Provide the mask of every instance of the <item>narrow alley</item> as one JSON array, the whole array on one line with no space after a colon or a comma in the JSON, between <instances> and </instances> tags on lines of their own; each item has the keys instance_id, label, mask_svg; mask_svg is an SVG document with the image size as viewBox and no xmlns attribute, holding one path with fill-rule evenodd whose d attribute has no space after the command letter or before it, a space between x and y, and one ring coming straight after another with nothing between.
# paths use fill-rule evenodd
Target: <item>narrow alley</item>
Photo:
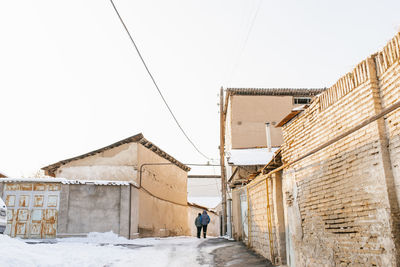
<instances>
[{"instance_id":1,"label":"narrow alley","mask_svg":"<svg viewBox=\"0 0 400 267\"><path fill-rule=\"evenodd\" d=\"M166 266L186 267L199 266L231 266L235 267L246 266L272 266L265 259L246 248L243 243L220 238L199 239L191 237L148 238L129 240L112 233L91 233L86 237L79 237L48 240L29 240L13 239L5 235L0 235L0 266L7 267L50 266Z\"/></svg>"}]
</instances>

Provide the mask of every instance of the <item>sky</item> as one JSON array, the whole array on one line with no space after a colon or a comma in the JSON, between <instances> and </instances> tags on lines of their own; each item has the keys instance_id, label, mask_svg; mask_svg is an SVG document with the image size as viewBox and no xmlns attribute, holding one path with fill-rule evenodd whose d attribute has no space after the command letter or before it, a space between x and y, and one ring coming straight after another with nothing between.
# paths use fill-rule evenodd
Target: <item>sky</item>
<instances>
[{"instance_id":1,"label":"sky","mask_svg":"<svg viewBox=\"0 0 400 267\"><path fill-rule=\"evenodd\" d=\"M12 176L30 176L43 166L97 149L141 132L146 138L183 163L203 163L208 161L197 153L179 130L154 87L109 1L79 0L59 1L49 0L0 1L0 171ZM282 87L305 88L328 87L362 60L383 47L400 28L400 1L343 1L304 0L300 1L235 0L161 0L157 1L115 0L116 5L125 21L166 99L184 129L200 150L210 158L218 159L219 132L218 95L221 87ZM194 168L193 173L203 173L207 168ZM206 172L215 173L215 167Z\"/></svg>"}]
</instances>

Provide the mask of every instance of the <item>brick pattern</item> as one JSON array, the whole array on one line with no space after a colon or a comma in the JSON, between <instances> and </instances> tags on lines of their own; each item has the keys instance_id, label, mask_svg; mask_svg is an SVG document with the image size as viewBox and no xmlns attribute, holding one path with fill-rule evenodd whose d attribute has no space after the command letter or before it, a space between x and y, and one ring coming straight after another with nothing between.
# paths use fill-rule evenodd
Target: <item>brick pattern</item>
<instances>
[{"instance_id":1,"label":"brick pattern","mask_svg":"<svg viewBox=\"0 0 400 267\"><path fill-rule=\"evenodd\" d=\"M250 241L249 246L253 248L256 252L267 258L271 260L269 243L267 209L267 201L266 182L262 180L260 183L254 186L249 186L249 197L250 219L249 233L250 237ZM273 210L272 187L272 183L269 178L269 199L271 211L271 216L272 218ZM277 252L276 244L276 240L273 241L274 247L273 251ZM273 236L275 236L275 227L273 227ZM256 180L258 181L263 178L260 177Z\"/></svg>"},{"instance_id":2,"label":"brick pattern","mask_svg":"<svg viewBox=\"0 0 400 267\"><path fill-rule=\"evenodd\" d=\"M399 255L400 217L398 210L400 191L400 110L396 110L380 120L376 121L344 138L332 145L292 165L283 171L283 186L286 228L298 224L300 229L291 229L287 235L289 239L289 263L294 263L298 266L396 266L400 265ZM358 64L354 70L341 78L329 89L314 99L309 108L283 127L284 141L282 155L284 163L289 162L343 133L389 106L400 100L400 32L382 50ZM256 183L266 177L259 176L247 186L249 190L250 228L250 245L256 252L273 261L270 255L266 205L267 199L265 182ZM283 255L277 255L276 223L273 219L274 257ZM271 213L274 213L272 185L269 180ZM394 178L391 184L391 174Z\"/></svg>"},{"instance_id":3,"label":"brick pattern","mask_svg":"<svg viewBox=\"0 0 400 267\"><path fill-rule=\"evenodd\" d=\"M299 266L346 266L350 265L373 266L397 266L399 260L395 245L399 227L395 195L395 188L399 194L399 187L400 141L399 135L400 109L385 118L384 130L379 121L372 123L330 146L303 160L292 165L284 171L284 179L295 179L297 189L295 203L300 211L302 238L295 244L296 260ZM352 72L347 74L320 96L314 100L308 109L283 128L284 142L282 155L284 162L289 162L355 126L400 99L399 33L383 50L362 62ZM387 160L391 161L396 187L390 185L390 171L386 164ZM389 139L390 158L385 159L385 137Z\"/></svg>"},{"instance_id":4,"label":"brick pattern","mask_svg":"<svg viewBox=\"0 0 400 267\"><path fill-rule=\"evenodd\" d=\"M393 215L394 233L397 249L397 258L400 259L400 212L399 208L400 198L400 171L399 167L400 163L400 112L393 112L386 116L384 124L388 140L389 154L390 160L389 164L392 169L393 180L388 187L388 193ZM400 100L400 49L400 32L384 47L384 49L375 55L376 58L379 81L378 80L382 104L382 107L385 108Z\"/></svg>"}]
</instances>

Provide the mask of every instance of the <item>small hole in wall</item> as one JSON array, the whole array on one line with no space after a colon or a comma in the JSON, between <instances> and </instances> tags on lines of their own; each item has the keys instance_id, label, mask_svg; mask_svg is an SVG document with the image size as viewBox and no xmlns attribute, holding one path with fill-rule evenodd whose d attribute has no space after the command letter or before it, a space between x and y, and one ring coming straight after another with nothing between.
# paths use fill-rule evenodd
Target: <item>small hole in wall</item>
<instances>
[{"instance_id":1,"label":"small hole in wall","mask_svg":"<svg viewBox=\"0 0 400 267\"><path fill-rule=\"evenodd\" d=\"M237 125L242 125L242 123L243 122L239 121L238 120Z\"/></svg>"}]
</instances>

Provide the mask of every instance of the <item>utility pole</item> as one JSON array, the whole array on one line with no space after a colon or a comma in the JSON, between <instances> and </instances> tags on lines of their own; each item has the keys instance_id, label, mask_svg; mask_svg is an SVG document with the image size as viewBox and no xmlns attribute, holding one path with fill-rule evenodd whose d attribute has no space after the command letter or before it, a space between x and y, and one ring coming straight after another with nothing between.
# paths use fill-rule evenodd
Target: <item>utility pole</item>
<instances>
[{"instance_id":1,"label":"utility pole","mask_svg":"<svg viewBox=\"0 0 400 267\"><path fill-rule=\"evenodd\" d=\"M220 153L221 177L221 181L222 201L222 234L226 236L227 228L227 210L226 203L227 205L226 196L226 186L225 165L224 157L225 141L225 123L224 104L223 91L223 87L221 87L220 92L220 147L219 145Z\"/></svg>"}]
</instances>

